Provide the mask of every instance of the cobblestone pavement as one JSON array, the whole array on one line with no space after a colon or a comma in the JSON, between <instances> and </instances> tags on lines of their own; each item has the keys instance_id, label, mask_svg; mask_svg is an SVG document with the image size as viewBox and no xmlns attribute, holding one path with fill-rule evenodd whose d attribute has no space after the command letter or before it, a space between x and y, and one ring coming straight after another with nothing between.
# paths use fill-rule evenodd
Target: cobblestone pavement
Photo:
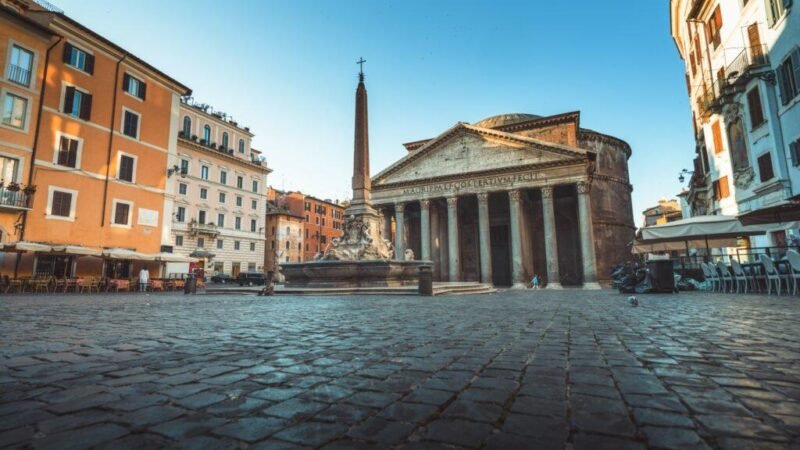
<instances>
[{"instance_id":1,"label":"cobblestone pavement","mask_svg":"<svg viewBox=\"0 0 800 450\"><path fill-rule=\"evenodd\" d=\"M398 297L264 298L239 296L119 295L0 297L0 447L141 449L146 448L394 448L585 449L686 448L800 448L800 299L704 294L640 296L641 306L631 307L624 296L611 292L508 291L492 295L426 298Z\"/></svg>"}]
</instances>

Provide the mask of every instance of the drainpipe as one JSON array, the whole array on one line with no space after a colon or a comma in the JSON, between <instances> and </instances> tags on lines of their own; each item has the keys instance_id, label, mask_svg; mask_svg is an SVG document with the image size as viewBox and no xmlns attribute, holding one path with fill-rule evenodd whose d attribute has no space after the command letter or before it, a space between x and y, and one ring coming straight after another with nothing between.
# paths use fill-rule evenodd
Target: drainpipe
<instances>
[{"instance_id":1,"label":"drainpipe","mask_svg":"<svg viewBox=\"0 0 800 450\"><path fill-rule=\"evenodd\" d=\"M107 204L107 200L110 172L110 167L112 155L115 120L116 116L116 102L118 93L119 73L120 65L127 57L129 53L124 53L122 58L116 63L114 90L112 98L112 108L109 139L107 151L107 157L106 174L104 183L101 219L100 227L105 227L105 220Z\"/></svg>"},{"instance_id":2,"label":"drainpipe","mask_svg":"<svg viewBox=\"0 0 800 450\"><path fill-rule=\"evenodd\" d=\"M49 66L50 56L52 49L56 46L63 40L63 36L58 36L58 40L48 47L45 55L44 70L39 96L39 103L37 113L37 120L34 135L34 141L32 147L32 151L29 163L29 171L27 183L28 187L32 185L39 139L44 99L47 83L47 77ZM19 241L23 241L27 222L27 209L22 214L22 220ZM14 271L14 278L17 278L19 265L21 260L21 254L17 252Z\"/></svg>"}]
</instances>

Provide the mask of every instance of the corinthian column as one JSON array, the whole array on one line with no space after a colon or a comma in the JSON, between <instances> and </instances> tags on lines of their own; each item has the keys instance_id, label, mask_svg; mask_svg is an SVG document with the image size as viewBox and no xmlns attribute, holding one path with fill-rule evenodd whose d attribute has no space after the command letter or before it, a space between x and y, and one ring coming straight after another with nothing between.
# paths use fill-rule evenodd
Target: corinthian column
<instances>
[{"instance_id":1,"label":"corinthian column","mask_svg":"<svg viewBox=\"0 0 800 450\"><path fill-rule=\"evenodd\" d=\"M430 228L430 200L420 200L420 236L421 260L431 260L431 251Z\"/></svg>"},{"instance_id":2,"label":"corinthian column","mask_svg":"<svg viewBox=\"0 0 800 450\"><path fill-rule=\"evenodd\" d=\"M590 191L591 185L587 182L577 182L578 206L578 214L583 265L584 289L599 289L601 288L597 281L596 262L594 243L591 206L590 199Z\"/></svg>"},{"instance_id":3,"label":"corinthian column","mask_svg":"<svg viewBox=\"0 0 800 450\"><path fill-rule=\"evenodd\" d=\"M402 203L395 203L395 259L400 261L404 260L405 246L405 237L404 214L404 209L405 205Z\"/></svg>"},{"instance_id":4,"label":"corinthian column","mask_svg":"<svg viewBox=\"0 0 800 450\"><path fill-rule=\"evenodd\" d=\"M458 197L447 198L448 214L448 233L449 273L449 282L455 282L460 280L460 268L459 245L458 220L457 207Z\"/></svg>"},{"instance_id":5,"label":"corinthian column","mask_svg":"<svg viewBox=\"0 0 800 450\"><path fill-rule=\"evenodd\" d=\"M493 283L492 276L490 237L490 227L488 201L489 193L481 193L477 194L478 202L479 234L481 280L484 283Z\"/></svg>"},{"instance_id":6,"label":"corinthian column","mask_svg":"<svg viewBox=\"0 0 800 450\"><path fill-rule=\"evenodd\" d=\"M391 235L391 216L390 211L388 207L384 207L382 210L382 238L391 241L392 236Z\"/></svg>"},{"instance_id":7,"label":"corinthian column","mask_svg":"<svg viewBox=\"0 0 800 450\"><path fill-rule=\"evenodd\" d=\"M541 189L543 212L544 236L546 252L547 270L547 288L552 289L562 289L560 282L558 263L558 250L554 208L553 201L553 186L546 186Z\"/></svg>"},{"instance_id":8,"label":"corinthian column","mask_svg":"<svg viewBox=\"0 0 800 450\"><path fill-rule=\"evenodd\" d=\"M509 212L511 241L512 263L512 288L521 289L525 287L523 280L523 270L521 234L520 215L520 204L521 192L517 189L508 191L509 197Z\"/></svg>"}]
</instances>

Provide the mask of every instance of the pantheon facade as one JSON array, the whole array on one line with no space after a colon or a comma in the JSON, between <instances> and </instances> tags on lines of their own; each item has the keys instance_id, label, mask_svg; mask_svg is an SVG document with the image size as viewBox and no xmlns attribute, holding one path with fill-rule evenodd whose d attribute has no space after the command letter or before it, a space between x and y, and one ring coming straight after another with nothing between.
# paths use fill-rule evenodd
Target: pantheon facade
<instances>
[{"instance_id":1,"label":"pantheon facade","mask_svg":"<svg viewBox=\"0 0 800 450\"><path fill-rule=\"evenodd\" d=\"M580 127L580 112L572 112L544 117L527 114L507 114L491 117L472 124L459 122L436 137L405 144L408 154L372 178L372 203L383 213L383 236L394 241L396 257L402 258L407 249L413 250L416 258L434 261L434 279L438 281L480 281L498 286L523 286L537 273L551 289L569 285L593 289L608 281L612 264L629 259L634 232L628 165L631 147L618 138Z\"/></svg>"}]
</instances>

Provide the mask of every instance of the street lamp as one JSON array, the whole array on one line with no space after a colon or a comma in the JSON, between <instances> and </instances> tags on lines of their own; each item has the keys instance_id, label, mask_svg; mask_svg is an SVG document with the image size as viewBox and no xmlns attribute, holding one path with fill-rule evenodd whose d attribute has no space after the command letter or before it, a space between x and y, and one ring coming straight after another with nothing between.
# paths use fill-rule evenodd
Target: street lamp
<instances>
[{"instance_id":1,"label":"street lamp","mask_svg":"<svg viewBox=\"0 0 800 450\"><path fill-rule=\"evenodd\" d=\"M686 169L682 169L682 170L679 174L678 180L682 183L685 182L685 175L689 175L695 173L692 171L690 171Z\"/></svg>"}]
</instances>

